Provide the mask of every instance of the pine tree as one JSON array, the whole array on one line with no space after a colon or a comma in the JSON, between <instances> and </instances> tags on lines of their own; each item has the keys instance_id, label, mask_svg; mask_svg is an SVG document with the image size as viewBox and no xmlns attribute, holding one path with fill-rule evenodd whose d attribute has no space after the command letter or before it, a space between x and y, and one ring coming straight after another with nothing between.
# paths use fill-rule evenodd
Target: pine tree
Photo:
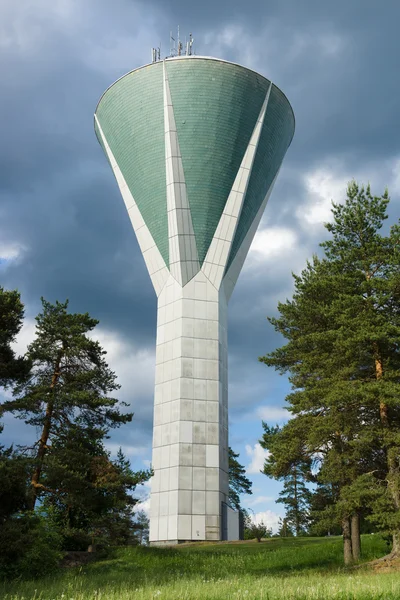
<instances>
[{"instance_id":1,"label":"pine tree","mask_svg":"<svg viewBox=\"0 0 400 600\"><path fill-rule=\"evenodd\" d=\"M279 494L277 502L285 505L287 522L294 531L296 536L300 536L305 534L307 530L309 521L309 504L311 496L311 492L306 485L306 478L308 475L308 468L304 472L304 465L298 464L293 466L289 474L284 479L283 489Z\"/></svg>"},{"instance_id":2,"label":"pine tree","mask_svg":"<svg viewBox=\"0 0 400 600\"><path fill-rule=\"evenodd\" d=\"M311 497L311 493L307 485L313 478L311 472L311 460L307 454L299 436L287 435L288 428L283 429L278 426L272 427L263 422L264 434L259 444L269 452L262 471L267 475L283 482L283 489L280 493L277 502L285 505L286 511L286 520L297 536L302 535L306 532L309 520L309 505Z\"/></svg>"},{"instance_id":3,"label":"pine tree","mask_svg":"<svg viewBox=\"0 0 400 600\"><path fill-rule=\"evenodd\" d=\"M149 542L149 530L150 524L148 516L144 510L141 510L135 513L134 523L135 536L138 541L139 545L147 545Z\"/></svg>"},{"instance_id":4,"label":"pine tree","mask_svg":"<svg viewBox=\"0 0 400 600\"><path fill-rule=\"evenodd\" d=\"M293 531L287 517L282 518L284 519L280 518L279 521L278 536L281 537L293 537Z\"/></svg>"},{"instance_id":5,"label":"pine tree","mask_svg":"<svg viewBox=\"0 0 400 600\"><path fill-rule=\"evenodd\" d=\"M2 412L9 411L42 432L34 447L34 467L31 479L30 509L34 508L38 496L47 490L45 482L47 460L54 461L65 446L63 439L73 436L84 439L87 431L95 432L94 437L101 438L105 436L110 428L114 428L132 420L132 413L123 414L120 407L124 405L108 395L119 388L115 375L108 367L104 357L106 353L101 347L99 343L87 336L99 322L86 314L72 314L67 312L68 302L52 304L42 299L43 311L37 316L36 337L28 349L27 358L33 364L29 377L14 389L14 399L3 403Z\"/></svg>"},{"instance_id":6,"label":"pine tree","mask_svg":"<svg viewBox=\"0 0 400 600\"><path fill-rule=\"evenodd\" d=\"M362 503L375 501L381 503L380 525L393 533L393 554L400 552L400 412L399 393L400 358L399 351L400 329L400 228L398 224L391 227L389 235L383 236L380 231L387 216L388 192L380 197L372 196L369 186L365 189L352 182L348 187L346 203L333 206L333 222L325 226L333 237L321 245L325 252L323 260L314 257L300 276L294 276L295 292L292 300L278 306L280 317L269 321L288 341L286 345L259 360L288 374L294 391L286 398L294 418L285 426L287 434L303 441L308 456L320 465L322 483L335 483L340 494L336 505L341 514L347 562L351 548L351 521Z\"/></svg>"},{"instance_id":7,"label":"pine tree","mask_svg":"<svg viewBox=\"0 0 400 600\"><path fill-rule=\"evenodd\" d=\"M236 454L229 446L229 505L236 510L241 510L240 499L240 494L252 494L252 483L245 475L246 471L244 467L238 462L239 454Z\"/></svg>"},{"instance_id":8,"label":"pine tree","mask_svg":"<svg viewBox=\"0 0 400 600\"><path fill-rule=\"evenodd\" d=\"M28 373L31 364L22 357L16 357L15 353L11 345L15 340L22 327L24 314L24 308L18 291L8 291L0 286L0 386L5 387L16 381L20 380Z\"/></svg>"}]
</instances>

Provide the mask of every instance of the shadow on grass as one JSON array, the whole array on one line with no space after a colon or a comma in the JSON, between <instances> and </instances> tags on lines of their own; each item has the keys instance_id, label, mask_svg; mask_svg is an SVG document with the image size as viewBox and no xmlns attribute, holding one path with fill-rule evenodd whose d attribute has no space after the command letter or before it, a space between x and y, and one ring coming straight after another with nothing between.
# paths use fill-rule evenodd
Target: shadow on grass
<instances>
[{"instance_id":1,"label":"shadow on grass","mask_svg":"<svg viewBox=\"0 0 400 600\"><path fill-rule=\"evenodd\" d=\"M292 538L284 540L266 540L259 544L252 542L240 544L218 544L168 548L148 548L138 547L115 549L111 556L79 568L67 569L48 578L35 582L16 582L0 590L0 597L3 589L12 597L18 594L27 600L34 598L32 590L38 587L47 593L43 598L56 598L67 589L84 591L88 598L97 590L102 589L106 595L108 589L126 590L149 586L160 586L181 581L191 582L202 581L230 580L234 577L247 577L257 580L263 577L289 577L303 575L323 576L343 569L342 542L341 538ZM378 536L363 536L364 561L384 555L386 551L385 542Z\"/></svg>"},{"instance_id":2,"label":"shadow on grass","mask_svg":"<svg viewBox=\"0 0 400 600\"><path fill-rule=\"evenodd\" d=\"M340 540L332 540L328 545L327 540L304 539L295 541L289 540L281 541L269 540L260 544L233 545L229 547L216 545L186 548L136 548L117 551L114 558L89 565L86 570L88 578L92 575L97 579L115 578L126 581L134 581L136 585L148 582L156 585L174 581L179 578L226 579L235 574L242 576L261 577L268 575L293 575L303 572L336 570L342 566L340 546ZM320 552L318 545L323 547Z\"/></svg>"}]
</instances>

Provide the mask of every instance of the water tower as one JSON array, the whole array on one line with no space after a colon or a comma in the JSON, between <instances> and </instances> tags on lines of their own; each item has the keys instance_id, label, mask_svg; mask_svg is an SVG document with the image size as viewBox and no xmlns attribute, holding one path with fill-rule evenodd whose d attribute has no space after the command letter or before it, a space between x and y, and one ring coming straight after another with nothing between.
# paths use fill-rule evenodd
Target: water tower
<instances>
[{"instance_id":1,"label":"water tower","mask_svg":"<svg viewBox=\"0 0 400 600\"><path fill-rule=\"evenodd\" d=\"M158 299L152 466L154 470L151 493L150 543L170 544L193 540L239 539L238 517L228 506L228 415L227 306L294 132L294 115L287 98L272 82L250 69L219 59L193 55L190 41L183 54L179 43L177 55L160 60L157 51L153 51L153 62L121 77L101 97L95 113L95 131L116 178Z\"/></svg>"}]
</instances>

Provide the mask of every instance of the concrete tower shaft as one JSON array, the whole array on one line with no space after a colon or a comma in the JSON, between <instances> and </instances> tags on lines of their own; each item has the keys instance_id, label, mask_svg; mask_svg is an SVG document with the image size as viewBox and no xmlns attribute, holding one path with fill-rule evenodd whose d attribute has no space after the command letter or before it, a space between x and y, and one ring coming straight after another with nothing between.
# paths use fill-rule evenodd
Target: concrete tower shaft
<instances>
[{"instance_id":1,"label":"concrete tower shaft","mask_svg":"<svg viewBox=\"0 0 400 600\"><path fill-rule=\"evenodd\" d=\"M227 305L266 205L279 169L294 132L294 115L286 96L267 79L241 66L215 59L185 55L155 63L129 73L108 89L99 102L95 116L95 131L117 180L158 298L156 373L154 404L153 469L151 500L150 541L157 543L170 543L188 540L216 540L236 536L235 532L226 530L228 491L228 438Z\"/></svg>"}]
</instances>

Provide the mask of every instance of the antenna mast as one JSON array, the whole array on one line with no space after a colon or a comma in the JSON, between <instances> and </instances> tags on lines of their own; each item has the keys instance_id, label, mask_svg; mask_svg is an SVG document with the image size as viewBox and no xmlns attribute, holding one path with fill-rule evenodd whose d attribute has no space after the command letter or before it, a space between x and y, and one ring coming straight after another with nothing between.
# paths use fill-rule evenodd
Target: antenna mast
<instances>
[{"instance_id":1,"label":"antenna mast","mask_svg":"<svg viewBox=\"0 0 400 600\"><path fill-rule=\"evenodd\" d=\"M184 55L189 56L193 55L193 46L194 40L191 32L189 35L189 40L187 41L185 40L185 45L181 42L180 35L180 28L178 25L177 30L177 39L173 38L172 31L170 31L170 55L166 58L180 56ZM161 41L157 48L152 48L152 64L161 60Z\"/></svg>"}]
</instances>

